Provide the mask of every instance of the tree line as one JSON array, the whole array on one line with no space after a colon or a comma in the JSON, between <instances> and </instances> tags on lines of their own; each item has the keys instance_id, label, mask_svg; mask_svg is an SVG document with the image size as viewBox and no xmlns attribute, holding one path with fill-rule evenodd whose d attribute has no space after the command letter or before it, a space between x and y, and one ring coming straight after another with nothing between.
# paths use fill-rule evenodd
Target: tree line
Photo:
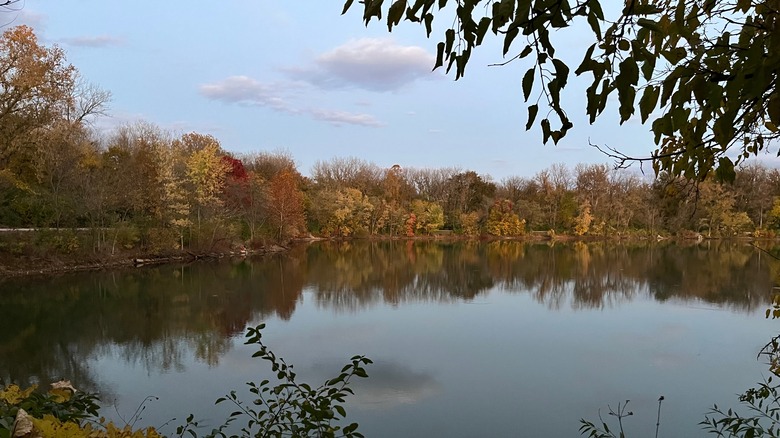
<instances>
[{"instance_id":1,"label":"tree line","mask_svg":"<svg viewBox=\"0 0 780 438\"><path fill-rule=\"evenodd\" d=\"M469 236L522 236L534 231L592 236L611 236L642 233L649 236L690 231L716 236L732 236L749 232L767 235L780 226L780 172L757 165L739 167L732 185L711 180L693 181L661 172L655 179L604 164L581 164L571 168L558 163L530 177L510 177L497 181L468 169L383 167L358 158L336 158L315 163L308 176L301 175L292 156L284 152L231 153L212 135L197 133L174 134L144 121L101 132L94 129L93 120L104 114L111 94L85 82L60 48L43 46L29 27L19 26L6 30L0 39L0 227L85 228L91 231L90 247L95 253L137 248L155 252L175 250L211 249L242 242L284 241L309 234L328 237L415 236L448 233ZM62 250L79 242L59 241Z\"/></svg>"}]
</instances>

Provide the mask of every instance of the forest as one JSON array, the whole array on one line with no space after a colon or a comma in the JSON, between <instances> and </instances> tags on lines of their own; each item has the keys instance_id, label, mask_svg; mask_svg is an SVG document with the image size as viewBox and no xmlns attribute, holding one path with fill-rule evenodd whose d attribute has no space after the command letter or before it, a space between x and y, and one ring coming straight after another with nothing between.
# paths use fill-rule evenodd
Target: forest
<instances>
[{"instance_id":1,"label":"forest","mask_svg":"<svg viewBox=\"0 0 780 438\"><path fill-rule=\"evenodd\" d=\"M554 165L531 176L514 176L499 180L463 168L406 168L401 161L388 169L355 157L339 157L317 162L306 176L296 167L294 157L283 151L261 151L245 154L233 153L214 136L198 132L180 133L167 131L150 122L138 122L109 130L96 128L95 120L106 115L111 93L88 83L67 60L61 47L42 45L30 27L18 26L4 31L0 44L0 227L74 230L71 237L58 232L43 243L58 251L88 250L98 254L129 250L162 253L179 250L218 250L248 244L255 246L302 237L404 237L442 235L517 237L531 234L609 237L703 236L707 237L772 236L780 226L780 171L755 164L738 166L733 183L725 184L709 179L692 181L663 171L647 176L635 168L617 169L609 164ZM24 241L2 243L2 251L25 252Z\"/></svg>"}]
</instances>

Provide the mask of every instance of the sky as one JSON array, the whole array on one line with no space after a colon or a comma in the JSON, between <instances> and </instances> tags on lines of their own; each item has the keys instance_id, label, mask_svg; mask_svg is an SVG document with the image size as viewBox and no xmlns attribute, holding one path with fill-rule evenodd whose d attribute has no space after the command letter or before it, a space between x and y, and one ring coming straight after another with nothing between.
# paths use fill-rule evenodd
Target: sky
<instances>
[{"instance_id":1,"label":"sky","mask_svg":"<svg viewBox=\"0 0 780 438\"><path fill-rule=\"evenodd\" d=\"M442 16L435 19L433 36L428 40L423 27L406 22L389 33L383 21L364 26L359 2L342 16L342 0L236 0L221 2L78 0L23 0L14 5L17 11L0 14L0 26L24 24L33 27L42 43L61 47L86 81L112 93L108 116L94 123L101 131L138 121L151 122L176 135L194 131L215 136L226 150L235 153L283 151L289 153L305 176L316 162L339 157L356 157L384 167L425 168L455 167L491 176L495 181L511 176L529 177L559 162L572 168L578 163L614 163L588 143L612 147L630 155L647 156L654 148L652 134L634 118L619 126L617 113L608 109L594 125L589 125L585 116L584 81L573 79L562 97L575 127L557 146L543 145L540 127L525 131L526 113L520 82L529 64L514 62L504 66L490 66L504 61L499 38L491 38L472 55L464 77L457 81L441 69L433 71L437 38L451 21ZM562 58L576 68L588 44L588 31L575 29L555 36Z\"/></svg>"}]
</instances>

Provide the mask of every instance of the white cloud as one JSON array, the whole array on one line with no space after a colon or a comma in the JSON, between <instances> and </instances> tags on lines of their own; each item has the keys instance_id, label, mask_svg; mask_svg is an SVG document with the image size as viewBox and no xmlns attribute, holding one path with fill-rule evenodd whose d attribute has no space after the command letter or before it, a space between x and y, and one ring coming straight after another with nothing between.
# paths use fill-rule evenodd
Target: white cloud
<instances>
[{"instance_id":1,"label":"white cloud","mask_svg":"<svg viewBox=\"0 0 780 438\"><path fill-rule=\"evenodd\" d=\"M278 87L271 84L265 84L246 76L232 76L221 81L210 84L205 84L200 86L200 94L210 99L229 103L269 107L277 110L286 111L291 111L289 106L283 97L278 92L285 87Z\"/></svg>"},{"instance_id":2,"label":"white cloud","mask_svg":"<svg viewBox=\"0 0 780 438\"><path fill-rule=\"evenodd\" d=\"M415 46L402 46L389 39L364 38L350 41L315 58L313 67L291 68L283 70L290 76L323 88L336 88L355 87L375 91L390 91L399 89L419 79L437 77L431 72L435 58L421 47Z\"/></svg>"},{"instance_id":3,"label":"white cloud","mask_svg":"<svg viewBox=\"0 0 780 438\"><path fill-rule=\"evenodd\" d=\"M116 46L125 43L122 39L106 35L100 35L102 36L82 37L63 38L61 41L66 44L72 46L95 48Z\"/></svg>"},{"instance_id":4,"label":"white cloud","mask_svg":"<svg viewBox=\"0 0 780 438\"><path fill-rule=\"evenodd\" d=\"M354 113L337 110L294 106L288 98L298 87L293 84L286 83L278 84L262 83L252 78L245 76L233 76L215 83L201 85L199 88L200 94L209 99L231 104L265 107L278 111L293 114L306 115L316 120L325 121L337 126L347 124L370 127L378 127L384 125L369 114Z\"/></svg>"},{"instance_id":5,"label":"white cloud","mask_svg":"<svg viewBox=\"0 0 780 438\"><path fill-rule=\"evenodd\" d=\"M309 113L314 119L326 121L338 126L344 124L350 124L371 127L379 127L384 125L372 116L367 114L359 114L340 111L321 109L308 109L303 112Z\"/></svg>"}]
</instances>

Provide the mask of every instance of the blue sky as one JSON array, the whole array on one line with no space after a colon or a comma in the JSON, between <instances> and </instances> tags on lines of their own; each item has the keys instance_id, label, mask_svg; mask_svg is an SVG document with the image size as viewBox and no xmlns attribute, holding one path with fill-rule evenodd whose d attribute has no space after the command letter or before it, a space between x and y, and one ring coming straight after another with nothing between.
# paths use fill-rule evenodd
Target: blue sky
<instances>
[{"instance_id":1,"label":"blue sky","mask_svg":"<svg viewBox=\"0 0 780 438\"><path fill-rule=\"evenodd\" d=\"M355 156L385 167L457 167L491 175L497 181L508 176L531 176L555 163L611 163L609 159L588 145L588 140L636 155L647 155L653 150L652 135L634 119L619 127L617 114L607 111L593 127L585 120L584 82L574 80L564 98L575 127L558 145L542 145L540 128L525 131L526 112L519 83L528 65L518 62L497 68L488 65L502 61L500 40L494 38L472 57L465 77L458 81L439 70L432 72L437 39L427 39L423 28L406 23L389 34L384 23L373 22L366 29L361 20L360 3L342 17L342 1L238 0L217 3L185 2L180 0L124 2L101 0L26 0L17 4L21 11L1 16L14 23L31 25L44 43L60 45L86 80L112 93L109 118L97 122L99 127L108 128L137 120L149 121L178 134L193 131L212 134L231 152L288 150L305 175L316 161ZM559 35L558 44L565 60L576 67L587 45L587 32ZM442 25L451 22L440 16L435 23Z\"/></svg>"}]
</instances>

